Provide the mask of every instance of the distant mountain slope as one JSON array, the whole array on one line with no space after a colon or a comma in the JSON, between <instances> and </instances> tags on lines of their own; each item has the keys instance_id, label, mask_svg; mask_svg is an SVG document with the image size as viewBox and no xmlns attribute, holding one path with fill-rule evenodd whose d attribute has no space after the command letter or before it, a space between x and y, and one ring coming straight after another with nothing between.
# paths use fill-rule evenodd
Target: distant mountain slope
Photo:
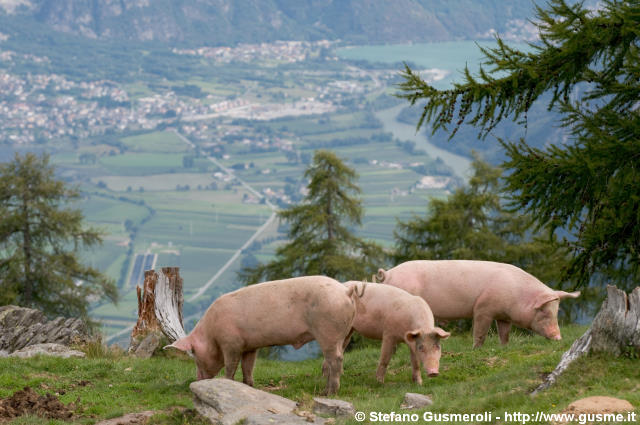
<instances>
[{"instance_id":1,"label":"distant mountain slope","mask_svg":"<svg viewBox=\"0 0 640 425\"><path fill-rule=\"evenodd\" d=\"M491 29L504 33L516 22L523 24L532 13L533 0L152 0L0 0L0 14L17 13L31 18L56 30L92 38L169 42L180 44L224 45L279 40L340 39L355 43L375 43L464 39L475 39L481 34L490 34Z\"/></svg>"}]
</instances>

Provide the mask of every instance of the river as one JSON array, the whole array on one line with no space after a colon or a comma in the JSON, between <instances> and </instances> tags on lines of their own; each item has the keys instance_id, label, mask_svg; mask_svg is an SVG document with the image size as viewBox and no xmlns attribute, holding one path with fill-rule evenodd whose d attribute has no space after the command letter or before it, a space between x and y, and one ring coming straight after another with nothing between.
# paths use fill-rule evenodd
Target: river
<instances>
[{"instance_id":1,"label":"river","mask_svg":"<svg viewBox=\"0 0 640 425\"><path fill-rule=\"evenodd\" d=\"M414 70L426 69L439 70L445 73L443 78L430 82L437 89L449 88L454 81L462 81L463 70L467 65L472 73L476 73L484 57L479 46L488 48L497 46L495 41L477 40L462 40L436 43L412 43L408 44L352 46L337 49L336 53L341 59L361 60L398 65L398 73L402 70L401 62L408 61L414 64ZM433 145L429 142L425 129L416 134L415 126L396 121L396 117L402 108L409 103L389 109L380 111L375 115L383 122L385 132L390 132L397 138L401 140L409 140L415 142L417 147L424 149L433 158L439 157L454 170L455 174L466 181L471 175L470 168L471 158L458 155ZM508 43L511 47L525 52L532 50L530 45L523 43Z\"/></svg>"},{"instance_id":2,"label":"river","mask_svg":"<svg viewBox=\"0 0 640 425\"><path fill-rule=\"evenodd\" d=\"M403 141L408 140L416 143L416 147L425 150L429 156L435 158L439 157L448 165L452 168L456 176L460 177L466 182L471 175L471 159L448 151L438 147L430 143L426 134L426 130L422 129L417 133L415 126L397 121L396 118L399 113L406 105L402 104L395 107L379 111L375 113L376 117L381 121L384 127L384 131L392 133L394 137Z\"/></svg>"}]
</instances>

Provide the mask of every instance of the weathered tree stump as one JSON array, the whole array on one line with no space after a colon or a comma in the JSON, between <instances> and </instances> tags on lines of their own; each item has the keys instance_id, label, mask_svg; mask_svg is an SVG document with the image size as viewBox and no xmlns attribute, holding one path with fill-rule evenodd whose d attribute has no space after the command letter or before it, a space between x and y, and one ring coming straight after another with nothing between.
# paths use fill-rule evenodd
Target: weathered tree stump
<instances>
[{"instance_id":1,"label":"weathered tree stump","mask_svg":"<svg viewBox=\"0 0 640 425\"><path fill-rule=\"evenodd\" d=\"M149 357L162 345L166 342L165 336L169 343L186 335L183 326L183 296L182 291L183 281L179 274L179 267L164 267L160 271L150 270L145 271L145 276L143 288L137 287L138 305L138 320L132 331L129 353L142 357Z\"/></svg>"},{"instance_id":2,"label":"weathered tree stump","mask_svg":"<svg viewBox=\"0 0 640 425\"><path fill-rule=\"evenodd\" d=\"M559 375L565 371L570 363L585 354L592 352L605 352L617 356L624 354L640 355L640 287L637 287L628 295L623 291L614 286L608 285L607 290L607 297L603 303L590 328L579 338L573 343L569 350L565 352L555 370L532 392L532 396L546 389L555 383Z\"/></svg>"}]
</instances>

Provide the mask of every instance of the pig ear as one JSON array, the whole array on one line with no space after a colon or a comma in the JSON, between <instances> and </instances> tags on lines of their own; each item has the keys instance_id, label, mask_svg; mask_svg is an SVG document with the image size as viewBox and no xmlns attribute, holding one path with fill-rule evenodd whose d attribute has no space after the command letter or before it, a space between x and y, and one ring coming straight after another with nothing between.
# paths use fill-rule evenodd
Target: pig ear
<instances>
[{"instance_id":1,"label":"pig ear","mask_svg":"<svg viewBox=\"0 0 640 425\"><path fill-rule=\"evenodd\" d=\"M420 331L418 330L414 330L412 331L407 331L405 334L405 341L407 341L407 343L411 343L415 341L420 335Z\"/></svg>"},{"instance_id":2,"label":"pig ear","mask_svg":"<svg viewBox=\"0 0 640 425\"><path fill-rule=\"evenodd\" d=\"M448 338L451 334L438 327L435 327L433 333L432 331L431 335L440 339L444 339Z\"/></svg>"},{"instance_id":3,"label":"pig ear","mask_svg":"<svg viewBox=\"0 0 640 425\"><path fill-rule=\"evenodd\" d=\"M554 292L559 296L560 301L561 300L565 298L576 298L582 293L579 291L575 291L570 293L563 291L558 291L560 290Z\"/></svg>"},{"instance_id":4,"label":"pig ear","mask_svg":"<svg viewBox=\"0 0 640 425\"><path fill-rule=\"evenodd\" d=\"M537 298L535 302L534 307L536 310L540 309L546 304L549 302L560 299L559 298L559 297L555 292L557 291L555 291L551 293L547 293Z\"/></svg>"},{"instance_id":5,"label":"pig ear","mask_svg":"<svg viewBox=\"0 0 640 425\"><path fill-rule=\"evenodd\" d=\"M164 347L162 348L165 349L172 348L177 349L186 353L191 357L194 357L193 345L192 344L188 337L186 337L178 340L171 344Z\"/></svg>"}]
</instances>

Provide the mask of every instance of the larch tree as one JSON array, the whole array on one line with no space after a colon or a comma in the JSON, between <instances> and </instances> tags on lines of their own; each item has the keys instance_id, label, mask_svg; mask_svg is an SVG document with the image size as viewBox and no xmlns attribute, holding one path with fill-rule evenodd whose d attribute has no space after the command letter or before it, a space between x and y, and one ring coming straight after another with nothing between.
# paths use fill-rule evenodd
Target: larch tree
<instances>
[{"instance_id":1,"label":"larch tree","mask_svg":"<svg viewBox=\"0 0 640 425\"><path fill-rule=\"evenodd\" d=\"M505 206L501 183L502 170L483 161L476 156L472 164L474 174L470 179L468 186L459 188L445 199L432 199L429 206L429 211L425 217L416 216L410 220L398 222L394 235L396 244L394 259L396 263L420 259L438 260L453 259L471 259L509 263L520 267L553 286L561 284L562 273L568 263L567 250L555 237L550 240L546 234L532 232L532 220L530 216L511 211Z\"/></svg>"},{"instance_id":2,"label":"larch tree","mask_svg":"<svg viewBox=\"0 0 640 425\"><path fill-rule=\"evenodd\" d=\"M305 275L325 275L341 281L364 279L380 268L385 258L382 248L376 244L358 237L353 232L351 227L362 225L363 209L359 198L360 188L356 185L357 173L330 151L319 150L315 153L311 164L304 174L309 181L308 193L300 204L277 212L280 220L288 224L288 243L278 248L274 259L268 263L246 268L240 272L241 279L248 284Z\"/></svg>"},{"instance_id":3,"label":"larch tree","mask_svg":"<svg viewBox=\"0 0 640 425\"><path fill-rule=\"evenodd\" d=\"M96 269L82 264L81 257L84 250L101 243L101 234L96 230L85 227L83 215L80 210L72 208L71 203L79 199L80 193L55 177L48 155L38 156L32 153L21 155L16 153L13 161L0 164L0 304L14 304L39 309L49 316L62 315L88 318L89 304L105 297L112 301L117 301L117 289L114 282Z\"/></svg>"},{"instance_id":4,"label":"larch tree","mask_svg":"<svg viewBox=\"0 0 640 425\"><path fill-rule=\"evenodd\" d=\"M395 248L393 256L395 264L412 260L436 260L469 259L509 263L521 268L555 289L567 289L570 284L562 279L569 262L568 250L553 234L551 240L545 232L536 232L532 225L533 221L530 216L509 210L506 206L502 185L502 169L486 163L476 155L471 165L474 172L467 186L459 188L445 199L432 198L425 217L416 216L406 221L399 221L394 232ZM562 304L564 314L570 318L575 314L573 303Z\"/></svg>"},{"instance_id":5,"label":"larch tree","mask_svg":"<svg viewBox=\"0 0 640 425\"><path fill-rule=\"evenodd\" d=\"M478 127L481 137L487 137L499 122L508 119L519 120L526 125L527 113L534 102L549 92L547 108L559 111L563 118L560 125L566 130L567 140L561 144L550 144L543 149L533 148L524 140L501 140L509 157L503 165L506 171L506 189L512 201L511 207L528 213L535 219L537 227L568 233L565 238L573 256L566 276L582 286L598 277L627 288L637 285L640 274L640 122L637 109L640 96L640 2L603 0L597 10L589 10L580 3L570 5L563 0L551 0L545 8L537 7L537 18L534 22L539 30L540 42L531 44L528 52L511 48L498 37L496 47L482 50L485 56L484 65L475 77L465 68L464 80L446 91L433 88L409 67L405 69L401 95L413 103L427 101L417 127L429 123L434 131L441 129L449 131L452 139L460 125L469 124Z\"/></svg>"}]
</instances>

